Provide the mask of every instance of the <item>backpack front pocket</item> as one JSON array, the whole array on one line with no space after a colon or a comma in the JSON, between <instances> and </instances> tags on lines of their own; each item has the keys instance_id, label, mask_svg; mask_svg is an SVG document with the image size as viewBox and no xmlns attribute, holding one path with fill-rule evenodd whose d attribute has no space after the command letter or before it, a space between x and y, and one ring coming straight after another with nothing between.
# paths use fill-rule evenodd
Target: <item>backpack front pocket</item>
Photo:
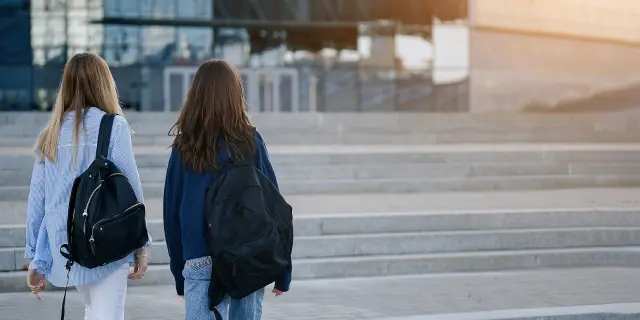
<instances>
[{"instance_id":1,"label":"backpack front pocket","mask_svg":"<svg viewBox=\"0 0 640 320\"><path fill-rule=\"evenodd\" d=\"M97 261L101 266L121 259L141 248L148 240L148 235L145 220L145 208L143 204L139 203L127 209L122 213L106 219L96 222L92 228L89 240L91 250Z\"/></svg>"}]
</instances>

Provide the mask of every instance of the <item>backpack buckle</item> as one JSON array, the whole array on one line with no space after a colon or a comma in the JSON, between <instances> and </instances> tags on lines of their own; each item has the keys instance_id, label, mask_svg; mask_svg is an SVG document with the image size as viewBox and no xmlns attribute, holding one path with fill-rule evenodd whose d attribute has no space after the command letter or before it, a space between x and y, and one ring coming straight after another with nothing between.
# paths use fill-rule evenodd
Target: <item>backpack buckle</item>
<instances>
[{"instance_id":1,"label":"backpack buckle","mask_svg":"<svg viewBox=\"0 0 640 320\"><path fill-rule=\"evenodd\" d=\"M68 272L69 271L70 271L71 268L73 264L73 261L72 260L68 260L65 266Z\"/></svg>"}]
</instances>

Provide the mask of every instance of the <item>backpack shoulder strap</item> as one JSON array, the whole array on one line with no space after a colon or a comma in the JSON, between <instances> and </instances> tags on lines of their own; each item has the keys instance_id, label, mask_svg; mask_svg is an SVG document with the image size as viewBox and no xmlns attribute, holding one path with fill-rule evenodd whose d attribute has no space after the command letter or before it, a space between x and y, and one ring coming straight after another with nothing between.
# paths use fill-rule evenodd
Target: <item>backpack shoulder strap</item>
<instances>
[{"instance_id":1,"label":"backpack shoulder strap","mask_svg":"<svg viewBox=\"0 0 640 320\"><path fill-rule=\"evenodd\" d=\"M96 151L96 159L100 156L107 158L110 141L112 130L113 123L116 115L110 114L106 114L102 117L99 132Z\"/></svg>"}]
</instances>

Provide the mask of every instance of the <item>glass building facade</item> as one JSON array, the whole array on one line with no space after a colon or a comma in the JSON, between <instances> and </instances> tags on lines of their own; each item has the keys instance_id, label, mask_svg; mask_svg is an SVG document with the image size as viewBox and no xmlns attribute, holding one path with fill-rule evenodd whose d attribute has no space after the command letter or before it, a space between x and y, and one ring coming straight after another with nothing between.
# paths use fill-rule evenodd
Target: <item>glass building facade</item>
<instances>
[{"instance_id":1,"label":"glass building facade","mask_svg":"<svg viewBox=\"0 0 640 320\"><path fill-rule=\"evenodd\" d=\"M28 2L20 0L0 0L0 111L4 109L21 109L30 108L32 92L31 87L33 77L32 70L32 53L30 40L31 20L29 9Z\"/></svg>"},{"instance_id":2,"label":"glass building facade","mask_svg":"<svg viewBox=\"0 0 640 320\"><path fill-rule=\"evenodd\" d=\"M0 110L48 110L53 106L65 62L76 53L88 51L101 55L108 63L117 83L121 101L125 108L150 111L175 110L184 93L184 80L167 75L167 69L185 67L193 69L203 61L215 57L224 58L238 66L252 69L289 68L283 79L273 79L274 75L248 69L245 85L258 100L272 99L275 105L291 98L303 100L304 108L331 111L334 104L337 112L352 105L355 110L371 108L395 108L405 97L421 109L419 101L425 96L414 92L422 85L434 85L427 70L432 63L429 39L423 35L393 36L390 40L358 35L358 24L363 21L378 21L390 14L405 15L407 23L431 23L437 10L422 4L442 4L440 0L373 0L344 2L336 0L135 0L0 0ZM370 49L380 44L394 50L385 63L369 65L374 60ZM416 68L409 79L378 79L380 74L398 74L398 70ZM446 14L455 17L466 14L466 0L458 0L454 9L448 8ZM349 99L333 102L337 88L349 94ZM339 30L317 26L328 23L350 25ZM321 48L337 48L341 53L324 55L328 51ZM299 98L289 94L299 89ZM415 43L422 49L416 50ZM376 49L374 53L385 51Z\"/></svg>"},{"instance_id":3,"label":"glass building facade","mask_svg":"<svg viewBox=\"0 0 640 320\"><path fill-rule=\"evenodd\" d=\"M222 57L240 66L276 66L282 63L282 53L277 50L267 50L258 54L250 54L249 33L244 28L217 28L214 36L214 28L210 26L175 26L116 24L104 24L99 21L106 17L137 19L153 19L169 21L174 19L206 21L213 19L214 0L0 0L0 86L0 110L45 110L52 107L65 61L75 53L87 51L96 53L105 58L118 82L121 98L125 107L137 109L144 103L151 109L162 107L161 101L144 101L158 97L147 92L159 88L159 84L149 84L147 78L162 77L161 71L164 66L196 65L212 57Z\"/></svg>"},{"instance_id":4,"label":"glass building facade","mask_svg":"<svg viewBox=\"0 0 640 320\"><path fill-rule=\"evenodd\" d=\"M111 67L115 77L120 81L119 88L125 107L139 108L143 72L140 67L144 66L152 69L156 66L179 64L196 64L213 56L213 40L212 27L136 26L95 23L105 17L153 18L164 19L182 18L187 19L211 19L211 0L44 0L0 0L1 11L0 20L0 41L3 45L0 54L0 105L2 109L18 110L49 109L54 102L57 89L65 61L75 53L89 51L102 55Z\"/></svg>"}]
</instances>

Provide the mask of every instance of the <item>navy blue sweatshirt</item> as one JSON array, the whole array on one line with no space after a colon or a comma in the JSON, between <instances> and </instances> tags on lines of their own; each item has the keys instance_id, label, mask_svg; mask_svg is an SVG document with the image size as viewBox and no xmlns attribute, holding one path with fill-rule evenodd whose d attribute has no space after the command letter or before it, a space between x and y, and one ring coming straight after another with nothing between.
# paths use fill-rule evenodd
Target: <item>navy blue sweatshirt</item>
<instances>
[{"instance_id":1,"label":"navy blue sweatshirt","mask_svg":"<svg viewBox=\"0 0 640 320\"><path fill-rule=\"evenodd\" d=\"M215 174L211 172L199 173L193 170L187 165L183 164L180 153L174 148L171 153L167 169L164 192L163 212L165 237L170 259L170 268L175 280L178 295L184 295L184 280L182 273L186 261L210 255L208 249L206 239L205 206L204 201L206 189L214 179ZM264 141L260 134L256 131L255 139L256 151L253 157L253 165L269 178L274 185L278 187L276 176L272 167ZM275 288L281 291L288 291L291 280L291 272L292 266L290 265L288 271L275 284ZM221 145L217 154L217 163L222 163L231 157L227 146Z\"/></svg>"}]
</instances>

